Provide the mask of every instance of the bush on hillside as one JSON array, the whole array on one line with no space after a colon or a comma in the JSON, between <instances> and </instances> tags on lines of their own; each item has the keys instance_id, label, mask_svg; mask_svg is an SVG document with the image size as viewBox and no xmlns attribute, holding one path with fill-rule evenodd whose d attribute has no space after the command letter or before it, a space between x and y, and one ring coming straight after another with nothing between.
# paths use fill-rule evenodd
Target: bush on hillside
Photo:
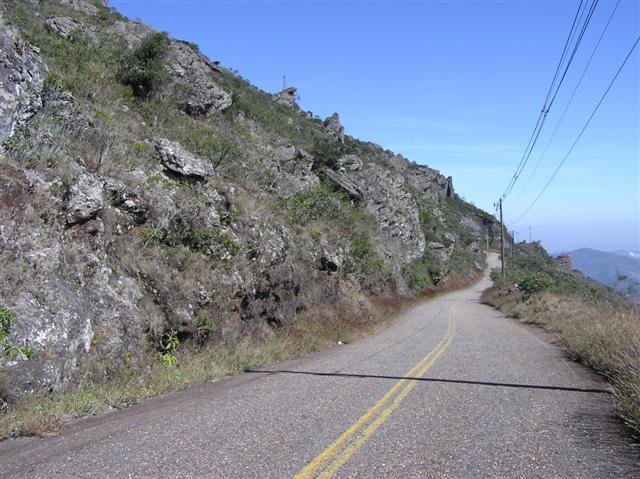
<instances>
[{"instance_id":1,"label":"bush on hillside","mask_svg":"<svg viewBox=\"0 0 640 479\"><path fill-rule=\"evenodd\" d=\"M167 78L167 73L163 61L163 59L169 47L169 38L167 34L163 32L155 32L148 35L134 51L122 60L118 74L118 78L122 84L131 86L135 96L142 98L147 98L165 82Z\"/></svg>"},{"instance_id":2,"label":"bush on hillside","mask_svg":"<svg viewBox=\"0 0 640 479\"><path fill-rule=\"evenodd\" d=\"M535 272L537 273L532 273L523 278L519 284L519 288L523 291L528 294L532 294L540 292L549 288L553 286L554 282L552 278L548 274L540 272Z\"/></svg>"}]
</instances>

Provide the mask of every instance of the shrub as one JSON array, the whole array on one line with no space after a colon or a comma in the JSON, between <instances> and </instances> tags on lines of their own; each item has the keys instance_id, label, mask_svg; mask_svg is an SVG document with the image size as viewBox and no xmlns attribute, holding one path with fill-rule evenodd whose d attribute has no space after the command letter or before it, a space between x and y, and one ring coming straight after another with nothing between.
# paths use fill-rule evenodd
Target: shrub
<instances>
[{"instance_id":1,"label":"shrub","mask_svg":"<svg viewBox=\"0 0 640 479\"><path fill-rule=\"evenodd\" d=\"M422 261L414 261L407 264L403 267L403 276L408 285L411 289L419 291L423 290L432 284L432 279L426 266Z\"/></svg>"},{"instance_id":2,"label":"shrub","mask_svg":"<svg viewBox=\"0 0 640 479\"><path fill-rule=\"evenodd\" d=\"M338 160L346 153L344 144L333 138L325 138L316 143L312 151L312 155L314 156L314 161L313 168L317 170L324 167L334 170L338 168Z\"/></svg>"},{"instance_id":3,"label":"shrub","mask_svg":"<svg viewBox=\"0 0 640 479\"><path fill-rule=\"evenodd\" d=\"M167 73L163 62L163 58L168 50L169 42L169 38L167 34L163 32L155 32L148 35L132 53L124 57L121 63L118 78L122 84L131 86L134 94L138 97L143 98L147 98L151 93L162 85L167 80Z\"/></svg>"},{"instance_id":4,"label":"shrub","mask_svg":"<svg viewBox=\"0 0 640 479\"><path fill-rule=\"evenodd\" d=\"M519 282L519 288L527 294L532 294L540 292L553 286L554 282L552 278L548 274L540 272L536 272L528 275L523 279Z\"/></svg>"},{"instance_id":5,"label":"shrub","mask_svg":"<svg viewBox=\"0 0 640 479\"><path fill-rule=\"evenodd\" d=\"M391 273L373 249L369 235L365 232L355 232L351 238L351 254L355 264L356 270L360 273L359 278L362 285L365 289L375 293L380 293L385 290L391 280Z\"/></svg>"}]
</instances>

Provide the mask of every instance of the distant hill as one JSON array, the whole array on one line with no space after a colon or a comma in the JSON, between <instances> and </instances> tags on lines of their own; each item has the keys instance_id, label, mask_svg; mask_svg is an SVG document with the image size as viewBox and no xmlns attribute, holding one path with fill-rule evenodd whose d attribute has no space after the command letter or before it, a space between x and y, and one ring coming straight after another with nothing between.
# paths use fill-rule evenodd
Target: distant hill
<instances>
[{"instance_id":1,"label":"distant hill","mask_svg":"<svg viewBox=\"0 0 640 479\"><path fill-rule=\"evenodd\" d=\"M597 281L610 286L622 293L637 297L640 296L640 252L636 251L622 251L606 252L588 248L583 248L567 253L572 259L573 266L587 276Z\"/></svg>"}]
</instances>

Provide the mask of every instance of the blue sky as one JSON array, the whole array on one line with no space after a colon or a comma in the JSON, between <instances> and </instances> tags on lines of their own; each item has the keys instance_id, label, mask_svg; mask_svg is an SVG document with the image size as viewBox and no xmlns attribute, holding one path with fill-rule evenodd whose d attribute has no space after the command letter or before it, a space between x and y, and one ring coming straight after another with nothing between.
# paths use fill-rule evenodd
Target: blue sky
<instances>
[{"instance_id":1,"label":"blue sky","mask_svg":"<svg viewBox=\"0 0 640 479\"><path fill-rule=\"evenodd\" d=\"M575 1L552 2L306 1L181 1L113 0L109 3L130 18L138 18L177 37L198 43L202 51L270 93L281 89L285 74L288 85L299 87L302 108L324 117L338 111L348 135L374 142L453 177L457 193L489 212L506 187L522 155L542 105L578 5ZM634 52L582 138L545 194L519 222L511 224L530 205L568 150L640 32L640 2L622 0L561 125L527 188L521 192L551 135L616 2L600 1L527 167L505 204L506 224L528 237L528 226L552 253L587 246L602 249L640 249L640 45Z\"/></svg>"}]
</instances>

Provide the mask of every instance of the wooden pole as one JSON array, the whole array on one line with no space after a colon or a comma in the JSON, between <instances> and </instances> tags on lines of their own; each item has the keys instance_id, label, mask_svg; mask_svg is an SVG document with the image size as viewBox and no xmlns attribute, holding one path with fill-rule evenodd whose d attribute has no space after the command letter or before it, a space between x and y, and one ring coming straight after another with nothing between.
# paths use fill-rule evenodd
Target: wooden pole
<instances>
[{"instance_id":1,"label":"wooden pole","mask_svg":"<svg viewBox=\"0 0 640 479\"><path fill-rule=\"evenodd\" d=\"M505 270L504 247L504 233L503 216L502 201L501 197L499 201L500 223L501 230L500 234L501 242L501 267L502 277L505 278Z\"/></svg>"}]
</instances>

